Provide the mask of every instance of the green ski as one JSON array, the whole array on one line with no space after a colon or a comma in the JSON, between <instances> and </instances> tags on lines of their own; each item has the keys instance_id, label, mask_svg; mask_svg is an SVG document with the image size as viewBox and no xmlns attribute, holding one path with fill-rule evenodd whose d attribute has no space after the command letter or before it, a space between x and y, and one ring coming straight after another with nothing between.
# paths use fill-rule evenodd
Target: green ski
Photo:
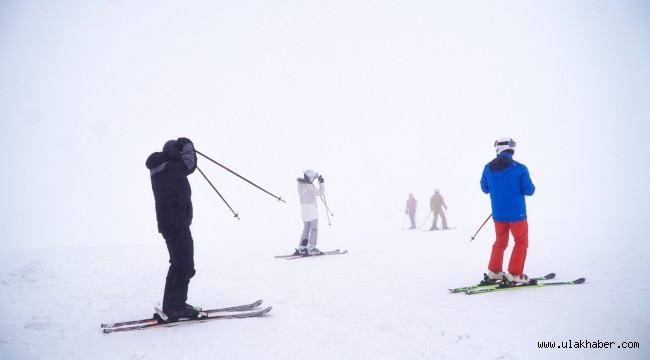
<instances>
[{"instance_id":1,"label":"green ski","mask_svg":"<svg viewBox=\"0 0 650 360\"><path fill-rule=\"evenodd\" d=\"M477 294L489 292L500 291L512 290L525 288L538 287L558 286L563 285L576 285L585 283L585 278L581 278L571 281L544 283L530 282L532 283L526 284L516 285L500 284L496 286L488 287L483 287L472 289L465 291L466 294Z\"/></svg>"},{"instance_id":2,"label":"green ski","mask_svg":"<svg viewBox=\"0 0 650 360\"><path fill-rule=\"evenodd\" d=\"M465 291L476 289L487 287L492 287L497 286L501 284L501 282L493 281L484 273L484 280L479 283L479 284L468 286L449 289L452 293L467 292ZM536 281L547 280L553 279L556 275L555 273L549 273L551 274L531 279Z\"/></svg>"}]
</instances>

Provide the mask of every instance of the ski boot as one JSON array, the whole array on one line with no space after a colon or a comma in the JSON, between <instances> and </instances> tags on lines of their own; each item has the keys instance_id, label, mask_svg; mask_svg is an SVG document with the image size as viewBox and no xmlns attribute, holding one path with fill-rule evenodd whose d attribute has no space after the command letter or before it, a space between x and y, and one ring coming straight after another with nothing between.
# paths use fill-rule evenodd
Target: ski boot
<instances>
[{"instance_id":1,"label":"ski boot","mask_svg":"<svg viewBox=\"0 0 650 360\"><path fill-rule=\"evenodd\" d=\"M195 306L185 303L185 307L191 309L201 312L199 311L202 311L202 308L201 307Z\"/></svg>"},{"instance_id":2,"label":"ski boot","mask_svg":"<svg viewBox=\"0 0 650 360\"><path fill-rule=\"evenodd\" d=\"M485 274L484 279L481 283L482 285L493 284L498 283L496 282L501 281L506 277L506 273L502 271L497 271L495 272L491 270L488 270L487 274Z\"/></svg>"},{"instance_id":3,"label":"ski boot","mask_svg":"<svg viewBox=\"0 0 650 360\"><path fill-rule=\"evenodd\" d=\"M323 253L317 248L313 245L309 245L307 251L309 256L310 255L319 255Z\"/></svg>"},{"instance_id":4,"label":"ski boot","mask_svg":"<svg viewBox=\"0 0 650 360\"><path fill-rule=\"evenodd\" d=\"M170 310L166 312L155 309L158 311L154 314L154 318L160 323L169 323L176 322L182 319L197 319L208 316L207 313L197 310L193 307L189 307L186 303L181 309L177 310Z\"/></svg>"},{"instance_id":5,"label":"ski boot","mask_svg":"<svg viewBox=\"0 0 650 360\"><path fill-rule=\"evenodd\" d=\"M518 275L509 273L506 275L506 279L512 284L517 284L515 285L523 284L527 284L531 283L531 280L527 275L523 274Z\"/></svg>"},{"instance_id":6,"label":"ski boot","mask_svg":"<svg viewBox=\"0 0 650 360\"><path fill-rule=\"evenodd\" d=\"M302 246L302 245L295 249L294 255L308 255L308 247L306 246Z\"/></svg>"}]
</instances>

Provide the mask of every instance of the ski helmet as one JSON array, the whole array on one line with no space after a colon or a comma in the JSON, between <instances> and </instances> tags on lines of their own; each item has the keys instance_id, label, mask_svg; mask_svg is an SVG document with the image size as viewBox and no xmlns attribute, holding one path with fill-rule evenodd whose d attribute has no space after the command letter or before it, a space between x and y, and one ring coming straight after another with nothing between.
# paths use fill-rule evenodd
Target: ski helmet
<instances>
[{"instance_id":1,"label":"ski helmet","mask_svg":"<svg viewBox=\"0 0 650 360\"><path fill-rule=\"evenodd\" d=\"M516 143L512 138L508 137L504 137L495 141L494 145L496 152L497 155L500 155L503 151L507 150L511 150L514 152L516 148Z\"/></svg>"},{"instance_id":2,"label":"ski helmet","mask_svg":"<svg viewBox=\"0 0 650 360\"><path fill-rule=\"evenodd\" d=\"M315 171L311 170L305 170L303 172L306 178L311 182L313 182L318 176L318 175Z\"/></svg>"}]
</instances>

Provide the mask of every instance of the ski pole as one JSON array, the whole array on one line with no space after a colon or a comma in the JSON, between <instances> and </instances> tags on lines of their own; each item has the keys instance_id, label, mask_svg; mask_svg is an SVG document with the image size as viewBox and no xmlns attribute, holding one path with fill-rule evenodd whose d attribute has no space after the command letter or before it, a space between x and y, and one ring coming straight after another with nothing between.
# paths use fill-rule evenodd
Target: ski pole
<instances>
[{"instance_id":1,"label":"ski pole","mask_svg":"<svg viewBox=\"0 0 650 360\"><path fill-rule=\"evenodd\" d=\"M484 222L474 235L473 237L472 235L470 242L472 242L473 241L475 237L478 233L483 227L492 216L492 212L486 219Z\"/></svg>"},{"instance_id":2,"label":"ski pole","mask_svg":"<svg viewBox=\"0 0 650 360\"><path fill-rule=\"evenodd\" d=\"M326 209L326 213L328 221L329 226L331 226L330 215L331 212L328 206L327 205L324 195L320 197ZM334 215L332 212L331 216L333 217Z\"/></svg>"},{"instance_id":3,"label":"ski pole","mask_svg":"<svg viewBox=\"0 0 650 360\"><path fill-rule=\"evenodd\" d=\"M320 197L322 198L321 199L325 206L327 211L328 211L329 215L332 215L330 216L334 217L334 215L331 211L327 204L325 197L325 195L324 195Z\"/></svg>"},{"instance_id":4,"label":"ski pole","mask_svg":"<svg viewBox=\"0 0 650 360\"><path fill-rule=\"evenodd\" d=\"M275 198L279 201L285 202L286 203L281 197L276 196L264 189L247 179L235 172L229 169L225 166L205 155L196 149L195 152L228 171L245 181L259 189Z\"/></svg>"},{"instance_id":5,"label":"ski pole","mask_svg":"<svg viewBox=\"0 0 650 360\"><path fill-rule=\"evenodd\" d=\"M325 199L325 195L319 195L319 196L325 207L329 226L331 226L330 215L330 213L333 218L334 216L334 215L329 208ZM311 181L311 182L313 186L313 182L316 178L315 179Z\"/></svg>"},{"instance_id":6,"label":"ski pole","mask_svg":"<svg viewBox=\"0 0 650 360\"><path fill-rule=\"evenodd\" d=\"M432 212L431 210L425 219L423 223L420 227L419 229L420 231L428 219L429 217L432 213Z\"/></svg>"},{"instance_id":7,"label":"ski pole","mask_svg":"<svg viewBox=\"0 0 650 360\"><path fill-rule=\"evenodd\" d=\"M216 188L202 171L197 165L197 168L199 171L210 185L224 202L233 213L235 218L236 217L239 221L240 220L237 213L232 209L228 203L219 192Z\"/></svg>"}]
</instances>

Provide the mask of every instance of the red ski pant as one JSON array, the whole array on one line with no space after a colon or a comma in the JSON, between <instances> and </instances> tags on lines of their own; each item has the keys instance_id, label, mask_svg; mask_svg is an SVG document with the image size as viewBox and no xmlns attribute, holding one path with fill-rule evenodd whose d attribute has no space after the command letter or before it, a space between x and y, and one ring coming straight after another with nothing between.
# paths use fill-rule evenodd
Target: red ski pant
<instances>
[{"instance_id":1,"label":"red ski pant","mask_svg":"<svg viewBox=\"0 0 650 360\"><path fill-rule=\"evenodd\" d=\"M490 259L488 269L494 272L502 271L504 253L508 245L510 232L512 232L515 244L511 254L508 270L511 274L519 275L523 274L524 264L527 256L528 240L528 226L527 219L515 222L506 222L494 221L496 235L496 239L493 245Z\"/></svg>"}]
</instances>

